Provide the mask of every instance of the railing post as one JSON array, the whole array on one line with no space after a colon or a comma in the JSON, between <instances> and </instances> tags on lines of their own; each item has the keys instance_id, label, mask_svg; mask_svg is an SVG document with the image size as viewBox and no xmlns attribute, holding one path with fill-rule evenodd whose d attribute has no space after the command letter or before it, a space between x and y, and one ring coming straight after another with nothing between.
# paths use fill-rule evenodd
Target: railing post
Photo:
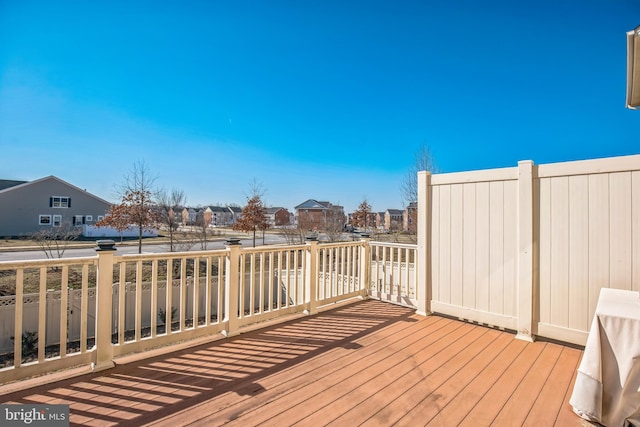
<instances>
[{"instance_id":1,"label":"railing post","mask_svg":"<svg viewBox=\"0 0 640 427\"><path fill-rule=\"evenodd\" d=\"M111 368L115 366L113 359L113 349L111 341L112 333L112 310L113 280L115 245L114 240L98 240L96 250L98 258L97 272L96 307L95 348L92 367L94 371L102 370Z\"/></svg>"},{"instance_id":2,"label":"railing post","mask_svg":"<svg viewBox=\"0 0 640 427\"><path fill-rule=\"evenodd\" d=\"M222 332L226 337L231 337L239 334L239 279L239 268L240 250L241 244L238 239L227 239L225 243L227 250L225 274L225 286L224 301L225 313L224 322L227 328Z\"/></svg>"},{"instance_id":3,"label":"railing post","mask_svg":"<svg viewBox=\"0 0 640 427\"><path fill-rule=\"evenodd\" d=\"M430 243L431 211L431 173L427 171L420 171L417 178L418 190L417 235L417 253L416 266L417 270L416 297L418 302L417 313L418 314L427 316L431 311L432 284L431 279L431 250Z\"/></svg>"},{"instance_id":4,"label":"railing post","mask_svg":"<svg viewBox=\"0 0 640 427\"><path fill-rule=\"evenodd\" d=\"M305 301L307 308L304 314L313 315L318 313L318 299L317 288L319 272L318 271L318 245L317 236L307 236L306 239L307 248L306 253L306 265L307 267L305 285Z\"/></svg>"},{"instance_id":5,"label":"railing post","mask_svg":"<svg viewBox=\"0 0 640 427\"><path fill-rule=\"evenodd\" d=\"M516 338L531 342L535 339L533 331L534 326L533 311L535 285L534 268L534 194L533 161L518 161L518 273L517 296L517 333Z\"/></svg>"},{"instance_id":6,"label":"railing post","mask_svg":"<svg viewBox=\"0 0 640 427\"><path fill-rule=\"evenodd\" d=\"M363 233L362 232L360 241L361 245L359 249L360 253L359 252L360 271L359 278L362 282L360 291L362 299L368 299L369 295L369 290L371 283L371 248L370 243L371 239L369 234Z\"/></svg>"}]
</instances>

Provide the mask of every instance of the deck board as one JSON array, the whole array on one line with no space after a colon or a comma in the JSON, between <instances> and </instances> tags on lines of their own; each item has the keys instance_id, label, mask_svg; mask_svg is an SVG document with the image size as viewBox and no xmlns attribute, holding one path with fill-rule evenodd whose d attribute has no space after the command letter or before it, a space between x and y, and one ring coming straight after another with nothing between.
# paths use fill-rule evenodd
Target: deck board
<instances>
[{"instance_id":1,"label":"deck board","mask_svg":"<svg viewBox=\"0 0 640 427\"><path fill-rule=\"evenodd\" d=\"M419 317L411 309L369 300L246 333L230 339L219 340L147 358L121 358L115 368L10 393L0 392L0 403L69 403L72 425L112 426L255 425L368 425L373 426L400 425L585 425L571 410L568 401L575 379L575 373L582 351L545 342L528 343L516 340L512 334L439 316Z\"/></svg>"}]
</instances>

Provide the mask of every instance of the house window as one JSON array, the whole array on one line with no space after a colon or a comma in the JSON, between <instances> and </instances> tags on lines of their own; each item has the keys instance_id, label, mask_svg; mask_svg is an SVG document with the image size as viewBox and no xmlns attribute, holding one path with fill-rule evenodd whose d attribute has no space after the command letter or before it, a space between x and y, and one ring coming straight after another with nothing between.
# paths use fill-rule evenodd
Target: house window
<instances>
[{"instance_id":1,"label":"house window","mask_svg":"<svg viewBox=\"0 0 640 427\"><path fill-rule=\"evenodd\" d=\"M92 216L93 215L87 215L85 218L86 222L91 222L93 221Z\"/></svg>"},{"instance_id":2,"label":"house window","mask_svg":"<svg viewBox=\"0 0 640 427\"><path fill-rule=\"evenodd\" d=\"M84 223L83 220L83 216L81 215L75 215L74 218L74 225L77 226L82 225Z\"/></svg>"},{"instance_id":3,"label":"house window","mask_svg":"<svg viewBox=\"0 0 640 427\"><path fill-rule=\"evenodd\" d=\"M67 208L71 207L71 201L70 197L62 196L52 196L54 197L50 197L50 207L57 208Z\"/></svg>"},{"instance_id":4,"label":"house window","mask_svg":"<svg viewBox=\"0 0 640 427\"><path fill-rule=\"evenodd\" d=\"M62 215L53 215L53 226L57 227L60 226L61 222Z\"/></svg>"},{"instance_id":5,"label":"house window","mask_svg":"<svg viewBox=\"0 0 640 427\"><path fill-rule=\"evenodd\" d=\"M104 218L104 216L102 215L98 215L97 220L98 221L102 221Z\"/></svg>"},{"instance_id":6,"label":"house window","mask_svg":"<svg viewBox=\"0 0 640 427\"><path fill-rule=\"evenodd\" d=\"M52 221L51 215L39 215L39 225L51 225L51 219Z\"/></svg>"}]
</instances>

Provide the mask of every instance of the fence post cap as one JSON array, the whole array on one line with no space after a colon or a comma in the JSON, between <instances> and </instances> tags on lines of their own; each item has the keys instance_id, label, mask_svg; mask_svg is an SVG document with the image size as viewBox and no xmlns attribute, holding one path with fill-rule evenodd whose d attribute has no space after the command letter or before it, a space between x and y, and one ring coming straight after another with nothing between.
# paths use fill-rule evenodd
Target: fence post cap
<instances>
[{"instance_id":1,"label":"fence post cap","mask_svg":"<svg viewBox=\"0 0 640 427\"><path fill-rule=\"evenodd\" d=\"M108 239L104 240L97 240L96 242L97 246L95 249L97 252L102 251L114 251L116 250L115 245L115 241L113 240Z\"/></svg>"}]
</instances>

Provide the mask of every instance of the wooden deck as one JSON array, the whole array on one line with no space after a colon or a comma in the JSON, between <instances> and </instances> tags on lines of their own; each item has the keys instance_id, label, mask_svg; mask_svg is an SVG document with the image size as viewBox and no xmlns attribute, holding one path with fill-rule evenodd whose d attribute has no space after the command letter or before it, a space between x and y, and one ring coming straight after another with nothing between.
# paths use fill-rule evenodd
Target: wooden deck
<instances>
[{"instance_id":1,"label":"wooden deck","mask_svg":"<svg viewBox=\"0 0 640 427\"><path fill-rule=\"evenodd\" d=\"M419 317L409 309L375 301L363 301L322 313L191 348L139 360L121 360L114 369L63 380L20 391L0 395L0 403L64 403L70 405L71 424L99 426L115 425L212 426L217 425L248 426L262 425L407 426L506 425L559 426L586 425L571 410L568 403L582 351L547 342L524 343L509 333L437 316Z\"/></svg>"}]
</instances>

